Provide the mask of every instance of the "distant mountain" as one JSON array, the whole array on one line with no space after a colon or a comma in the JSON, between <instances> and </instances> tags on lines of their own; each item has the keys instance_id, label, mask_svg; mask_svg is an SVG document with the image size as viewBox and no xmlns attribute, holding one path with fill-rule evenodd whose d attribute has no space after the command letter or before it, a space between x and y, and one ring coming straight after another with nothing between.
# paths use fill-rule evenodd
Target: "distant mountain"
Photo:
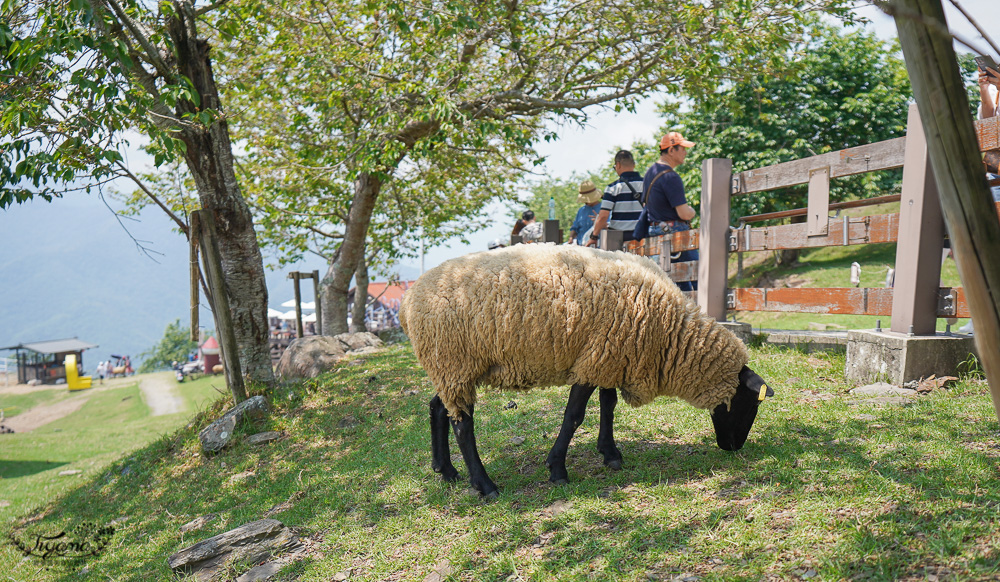
<instances>
[{"instance_id":1,"label":"distant mountain","mask_svg":"<svg viewBox=\"0 0 1000 582\"><path fill-rule=\"evenodd\" d=\"M158 210L149 209L136 221L122 217L125 228L97 196L81 194L52 202L35 201L0 211L0 347L41 340L75 337L101 346L84 354L85 367L92 370L99 361L113 354L136 356L158 342L168 324L179 318L183 324L189 319L189 271L187 242ZM270 306L281 310L280 303L294 297L293 284L286 276L292 270L326 272L327 267L319 257L302 264L267 273ZM126 230L153 251L152 259L138 250ZM417 279L420 270L404 266L400 270L402 279ZM313 300L312 283L302 281L303 302ZM213 328L212 315L203 307L200 317L202 326ZM0 352L0 356L12 356L13 352Z\"/></svg>"}]
</instances>

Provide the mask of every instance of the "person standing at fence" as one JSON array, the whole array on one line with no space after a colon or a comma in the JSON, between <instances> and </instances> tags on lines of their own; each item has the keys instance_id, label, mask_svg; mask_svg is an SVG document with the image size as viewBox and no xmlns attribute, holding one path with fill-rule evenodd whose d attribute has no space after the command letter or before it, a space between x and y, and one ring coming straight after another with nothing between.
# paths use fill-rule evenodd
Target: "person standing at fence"
<instances>
[{"instance_id":1,"label":"person standing at fence","mask_svg":"<svg viewBox=\"0 0 1000 582\"><path fill-rule=\"evenodd\" d=\"M650 237L690 230L690 221L696 217L695 211L687 202L683 182L674 169L684 163L687 150L696 144L685 139L679 132L669 132L660 141L660 157L647 171L643 179L643 190L646 200L646 211L650 222L649 233ZM670 258L672 263L687 262L699 260L698 250L680 252ZM678 282L678 287L683 291L697 290L697 282Z\"/></svg>"},{"instance_id":2,"label":"person standing at fence","mask_svg":"<svg viewBox=\"0 0 1000 582\"><path fill-rule=\"evenodd\" d=\"M577 245L584 245L584 236L592 227L600 211L602 195L594 183L590 180L585 180L579 185L578 194L578 203L582 204L577 213L570 231L570 238L574 240Z\"/></svg>"},{"instance_id":3,"label":"person standing at fence","mask_svg":"<svg viewBox=\"0 0 1000 582\"><path fill-rule=\"evenodd\" d=\"M605 227L611 230L624 231L624 241L634 240L632 234L642 209L641 197L643 176L635 171L635 159L629 150L620 150L614 156L614 169L619 176L618 180L610 184L604 191L599 215L595 221L594 229L587 242L586 246L596 246L601 232Z\"/></svg>"},{"instance_id":4,"label":"person standing at fence","mask_svg":"<svg viewBox=\"0 0 1000 582\"><path fill-rule=\"evenodd\" d=\"M528 224L525 220L525 216L529 216L529 213L532 220L534 217L534 213L529 210L522 213L522 217L517 220L512 230L511 236L521 235L520 234L524 227Z\"/></svg>"},{"instance_id":5,"label":"person standing at fence","mask_svg":"<svg viewBox=\"0 0 1000 582\"><path fill-rule=\"evenodd\" d=\"M530 209L522 214L522 219L526 225L519 231L522 238L522 242L528 243L533 242L540 242L544 235L543 224L535 220L535 214Z\"/></svg>"},{"instance_id":6,"label":"person standing at fence","mask_svg":"<svg viewBox=\"0 0 1000 582\"><path fill-rule=\"evenodd\" d=\"M978 81L981 99L981 104L979 112L980 119L984 119L993 117L997 115L1000 98L1000 72L991 69L987 70L979 69L979 74Z\"/></svg>"}]
</instances>

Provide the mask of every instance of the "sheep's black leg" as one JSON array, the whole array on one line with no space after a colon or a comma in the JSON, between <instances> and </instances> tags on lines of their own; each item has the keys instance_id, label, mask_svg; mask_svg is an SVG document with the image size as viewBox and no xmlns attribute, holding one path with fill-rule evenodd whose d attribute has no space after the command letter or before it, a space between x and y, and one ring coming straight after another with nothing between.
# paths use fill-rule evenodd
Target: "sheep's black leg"
<instances>
[{"instance_id":1,"label":"sheep's black leg","mask_svg":"<svg viewBox=\"0 0 1000 582\"><path fill-rule=\"evenodd\" d=\"M431 447L432 451L432 468L435 472L440 473L445 481L452 482L458 479L458 473L451 461L449 443L449 423L446 409L439 397L435 396L430 402Z\"/></svg>"},{"instance_id":2,"label":"sheep's black leg","mask_svg":"<svg viewBox=\"0 0 1000 582\"><path fill-rule=\"evenodd\" d=\"M474 407L470 405L468 413L462 413L459 421L450 420L455 433L457 442L470 475L470 482L473 488L479 491L482 496L491 499L499 496L497 487L492 481L486 472L476 446L473 417Z\"/></svg>"},{"instance_id":3,"label":"sheep's black leg","mask_svg":"<svg viewBox=\"0 0 1000 582\"><path fill-rule=\"evenodd\" d=\"M600 426L597 444L598 451L604 455L604 464L614 470L620 470L622 466L622 455L615 442L613 430L614 418L614 412L618 399L617 391L613 389L605 389L601 388L599 393L600 407Z\"/></svg>"},{"instance_id":4,"label":"sheep's black leg","mask_svg":"<svg viewBox=\"0 0 1000 582\"><path fill-rule=\"evenodd\" d=\"M558 436L546 460L546 465L550 470L550 481L559 484L568 483L568 475L565 464L566 456L569 444L575 431L583 422L585 416L587 404L596 387L576 384L572 386L562 425Z\"/></svg>"}]
</instances>

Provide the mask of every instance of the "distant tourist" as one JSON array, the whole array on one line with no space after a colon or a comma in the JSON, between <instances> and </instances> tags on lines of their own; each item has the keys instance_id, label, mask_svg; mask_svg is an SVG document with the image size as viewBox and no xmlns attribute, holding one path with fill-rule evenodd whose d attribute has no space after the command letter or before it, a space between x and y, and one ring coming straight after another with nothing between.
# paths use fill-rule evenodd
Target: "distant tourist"
<instances>
[{"instance_id":1,"label":"distant tourist","mask_svg":"<svg viewBox=\"0 0 1000 582\"><path fill-rule=\"evenodd\" d=\"M578 210L570 231L570 239L576 244L585 245L584 237L592 228L600 210L602 194L591 180L585 180L579 185L577 202L583 205Z\"/></svg>"},{"instance_id":2,"label":"distant tourist","mask_svg":"<svg viewBox=\"0 0 1000 582\"><path fill-rule=\"evenodd\" d=\"M542 240L543 236L543 224L535 220L535 214L530 209L522 214L522 219L525 223L524 227L519 231L523 242L527 243L532 242L538 242Z\"/></svg>"},{"instance_id":3,"label":"distant tourist","mask_svg":"<svg viewBox=\"0 0 1000 582\"><path fill-rule=\"evenodd\" d=\"M981 99L981 106L979 112L980 119L984 119L993 117L997 115L1000 98L1000 72L990 69L984 70L980 67L978 81Z\"/></svg>"}]
</instances>

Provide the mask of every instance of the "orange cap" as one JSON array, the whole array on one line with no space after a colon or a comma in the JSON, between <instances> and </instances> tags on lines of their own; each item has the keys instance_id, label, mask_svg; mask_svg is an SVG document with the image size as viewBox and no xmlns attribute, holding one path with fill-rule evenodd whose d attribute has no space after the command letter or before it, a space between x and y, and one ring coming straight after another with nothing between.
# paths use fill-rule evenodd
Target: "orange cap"
<instances>
[{"instance_id":1,"label":"orange cap","mask_svg":"<svg viewBox=\"0 0 1000 582\"><path fill-rule=\"evenodd\" d=\"M686 148L695 147L695 143L685 140L681 133L677 132L669 132L661 139L660 146L660 150L665 150L676 145L680 145Z\"/></svg>"}]
</instances>

